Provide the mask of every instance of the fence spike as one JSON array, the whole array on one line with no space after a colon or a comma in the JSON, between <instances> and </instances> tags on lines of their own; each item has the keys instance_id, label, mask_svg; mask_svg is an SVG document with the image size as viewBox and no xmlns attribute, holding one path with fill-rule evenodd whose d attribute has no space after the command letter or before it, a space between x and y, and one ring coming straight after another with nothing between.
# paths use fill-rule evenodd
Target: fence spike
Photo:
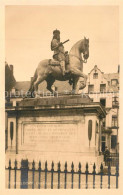
<instances>
[{"instance_id":1,"label":"fence spike","mask_svg":"<svg viewBox=\"0 0 123 195\"><path fill-rule=\"evenodd\" d=\"M116 173L118 176L119 170L119 166L117 162L116 167Z\"/></svg>"},{"instance_id":2,"label":"fence spike","mask_svg":"<svg viewBox=\"0 0 123 195\"><path fill-rule=\"evenodd\" d=\"M58 171L60 171L60 169L61 165L59 161L58 166Z\"/></svg>"},{"instance_id":3,"label":"fence spike","mask_svg":"<svg viewBox=\"0 0 123 195\"><path fill-rule=\"evenodd\" d=\"M51 168L52 166L52 170L54 170L54 162L52 160Z\"/></svg>"},{"instance_id":4,"label":"fence spike","mask_svg":"<svg viewBox=\"0 0 123 195\"><path fill-rule=\"evenodd\" d=\"M88 173L88 163L86 163L86 171L84 172Z\"/></svg>"},{"instance_id":5,"label":"fence spike","mask_svg":"<svg viewBox=\"0 0 123 195\"><path fill-rule=\"evenodd\" d=\"M45 163L45 170L47 170L47 160Z\"/></svg>"},{"instance_id":6,"label":"fence spike","mask_svg":"<svg viewBox=\"0 0 123 195\"><path fill-rule=\"evenodd\" d=\"M41 161L39 161L39 169L41 169Z\"/></svg>"},{"instance_id":7,"label":"fence spike","mask_svg":"<svg viewBox=\"0 0 123 195\"><path fill-rule=\"evenodd\" d=\"M93 169L93 173L96 173L96 166L94 162Z\"/></svg>"},{"instance_id":8,"label":"fence spike","mask_svg":"<svg viewBox=\"0 0 123 195\"><path fill-rule=\"evenodd\" d=\"M102 174L103 172L103 164L101 162L100 170Z\"/></svg>"},{"instance_id":9,"label":"fence spike","mask_svg":"<svg viewBox=\"0 0 123 195\"><path fill-rule=\"evenodd\" d=\"M112 173L111 172L111 167L109 163L108 168L108 174Z\"/></svg>"},{"instance_id":10,"label":"fence spike","mask_svg":"<svg viewBox=\"0 0 123 195\"><path fill-rule=\"evenodd\" d=\"M74 165L72 161L71 167L71 171L74 171Z\"/></svg>"},{"instance_id":11,"label":"fence spike","mask_svg":"<svg viewBox=\"0 0 123 195\"><path fill-rule=\"evenodd\" d=\"M9 159L9 168L11 168L11 159Z\"/></svg>"},{"instance_id":12,"label":"fence spike","mask_svg":"<svg viewBox=\"0 0 123 195\"><path fill-rule=\"evenodd\" d=\"M79 168L79 172L81 172L81 163L79 161L79 167L78 165Z\"/></svg>"},{"instance_id":13,"label":"fence spike","mask_svg":"<svg viewBox=\"0 0 123 195\"><path fill-rule=\"evenodd\" d=\"M35 163L33 159L32 165L32 169L35 169Z\"/></svg>"},{"instance_id":14,"label":"fence spike","mask_svg":"<svg viewBox=\"0 0 123 195\"><path fill-rule=\"evenodd\" d=\"M65 171L67 171L67 162L65 162Z\"/></svg>"},{"instance_id":15,"label":"fence spike","mask_svg":"<svg viewBox=\"0 0 123 195\"><path fill-rule=\"evenodd\" d=\"M15 158L15 170L17 167L17 160Z\"/></svg>"}]
</instances>

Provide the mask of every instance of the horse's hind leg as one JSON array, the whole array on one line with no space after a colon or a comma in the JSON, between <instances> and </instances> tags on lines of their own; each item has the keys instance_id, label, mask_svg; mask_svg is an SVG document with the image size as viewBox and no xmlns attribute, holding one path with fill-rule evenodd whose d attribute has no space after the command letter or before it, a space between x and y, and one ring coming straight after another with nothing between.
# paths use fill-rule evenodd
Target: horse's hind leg
<instances>
[{"instance_id":1,"label":"horse's hind leg","mask_svg":"<svg viewBox=\"0 0 123 195\"><path fill-rule=\"evenodd\" d=\"M39 77L39 75L37 79L34 83L34 92L36 96L38 93L38 85L46 79L46 77L44 76L40 77L42 76Z\"/></svg>"},{"instance_id":2,"label":"horse's hind leg","mask_svg":"<svg viewBox=\"0 0 123 195\"><path fill-rule=\"evenodd\" d=\"M75 77L74 75L73 81L73 85L72 92L73 94L77 94L79 90L79 88L77 84L77 83L79 79L79 77Z\"/></svg>"},{"instance_id":3,"label":"horse's hind leg","mask_svg":"<svg viewBox=\"0 0 123 195\"><path fill-rule=\"evenodd\" d=\"M55 78L51 76L48 76L46 80L47 82L47 88L51 93L55 94L56 93L52 88L53 83L55 82Z\"/></svg>"}]
</instances>

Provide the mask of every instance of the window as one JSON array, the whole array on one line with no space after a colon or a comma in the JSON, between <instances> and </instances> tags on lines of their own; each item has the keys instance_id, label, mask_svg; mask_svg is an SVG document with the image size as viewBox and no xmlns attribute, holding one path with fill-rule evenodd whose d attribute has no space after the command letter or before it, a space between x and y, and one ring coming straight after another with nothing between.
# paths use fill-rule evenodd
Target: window
<instances>
[{"instance_id":1,"label":"window","mask_svg":"<svg viewBox=\"0 0 123 195\"><path fill-rule=\"evenodd\" d=\"M98 73L94 73L93 75L93 79L97 79L98 77Z\"/></svg>"},{"instance_id":2,"label":"window","mask_svg":"<svg viewBox=\"0 0 123 195\"><path fill-rule=\"evenodd\" d=\"M112 118L112 127L117 127L117 115L113 115Z\"/></svg>"},{"instance_id":3,"label":"window","mask_svg":"<svg viewBox=\"0 0 123 195\"><path fill-rule=\"evenodd\" d=\"M117 144L117 136L116 135L112 135L111 138L111 149L115 149Z\"/></svg>"},{"instance_id":4,"label":"window","mask_svg":"<svg viewBox=\"0 0 123 195\"><path fill-rule=\"evenodd\" d=\"M112 100L112 106L118 106L119 105L119 101L118 97L113 97Z\"/></svg>"},{"instance_id":5,"label":"window","mask_svg":"<svg viewBox=\"0 0 123 195\"><path fill-rule=\"evenodd\" d=\"M101 145L101 149L103 153L105 151L105 147L106 143L105 136L102 136L101 139L102 144Z\"/></svg>"},{"instance_id":6,"label":"window","mask_svg":"<svg viewBox=\"0 0 123 195\"><path fill-rule=\"evenodd\" d=\"M106 84L100 84L100 92L102 92L106 91Z\"/></svg>"},{"instance_id":7,"label":"window","mask_svg":"<svg viewBox=\"0 0 123 195\"><path fill-rule=\"evenodd\" d=\"M88 93L94 92L94 85L88 85Z\"/></svg>"},{"instance_id":8,"label":"window","mask_svg":"<svg viewBox=\"0 0 123 195\"><path fill-rule=\"evenodd\" d=\"M103 106L105 107L106 105L106 99L102 98L101 97L100 102L102 105Z\"/></svg>"},{"instance_id":9,"label":"window","mask_svg":"<svg viewBox=\"0 0 123 195\"><path fill-rule=\"evenodd\" d=\"M88 123L88 136L89 142L89 146L90 148L90 143L92 136L92 120L89 120Z\"/></svg>"},{"instance_id":10,"label":"window","mask_svg":"<svg viewBox=\"0 0 123 195\"><path fill-rule=\"evenodd\" d=\"M14 127L13 122L10 122L10 133L11 145L12 147L13 134L13 129Z\"/></svg>"},{"instance_id":11,"label":"window","mask_svg":"<svg viewBox=\"0 0 123 195\"><path fill-rule=\"evenodd\" d=\"M116 79L112 79L111 81L111 85L114 86L116 86L118 84L118 80Z\"/></svg>"}]
</instances>

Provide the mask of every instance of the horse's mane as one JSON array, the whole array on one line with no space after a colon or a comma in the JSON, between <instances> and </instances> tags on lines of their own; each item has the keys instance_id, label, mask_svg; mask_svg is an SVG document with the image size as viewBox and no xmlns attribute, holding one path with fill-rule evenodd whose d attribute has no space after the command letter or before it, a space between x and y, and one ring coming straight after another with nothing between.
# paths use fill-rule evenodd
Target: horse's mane
<instances>
[{"instance_id":1,"label":"horse's mane","mask_svg":"<svg viewBox=\"0 0 123 195\"><path fill-rule=\"evenodd\" d=\"M76 48L77 50L81 42L83 42L83 39L82 39L78 41L72 46L72 48L70 50L69 54L76 50Z\"/></svg>"}]
</instances>

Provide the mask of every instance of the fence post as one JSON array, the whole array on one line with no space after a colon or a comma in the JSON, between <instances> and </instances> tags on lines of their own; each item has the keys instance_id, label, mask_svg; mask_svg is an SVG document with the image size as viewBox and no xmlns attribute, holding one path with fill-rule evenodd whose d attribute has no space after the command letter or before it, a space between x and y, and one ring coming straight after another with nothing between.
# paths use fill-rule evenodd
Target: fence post
<instances>
[{"instance_id":1,"label":"fence post","mask_svg":"<svg viewBox=\"0 0 123 195\"><path fill-rule=\"evenodd\" d=\"M103 164L101 162L100 171L100 177L101 175L100 180L100 187L102 190L102 186L103 176Z\"/></svg>"},{"instance_id":2,"label":"fence post","mask_svg":"<svg viewBox=\"0 0 123 195\"><path fill-rule=\"evenodd\" d=\"M65 171L64 169L65 176L65 180L64 187L66 190L67 186L67 182L66 184L67 180L67 161L65 164Z\"/></svg>"},{"instance_id":3,"label":"fence post","mask_svg":"<svg viewBox=\"0 0 123 195\"><path fill-rule=\"evenodd\" d=\"M32 189L34 189L34 180L35 168L35 163L33 159L32 166Z\"/></svg>"},{"instance_id":4,"label":"fence post","mask_svg":"<svg viewBox=\"0 0 123 195\"><path fill-rule=\"evenodd\" d=\"M61 165L59 161L58 166L58 189L60 189L60 167Z\"/></svg>"},{"instance_id":5,"label":"fence post","mask_svg":"<svg viewBox=\"0 0 123 195\"><path fill-rule=\"evenodd\" d=\"M79 177L79 183L78 187L80 190L81 186L80 187L81 179L81 163L79 161L79 171L78 169Z\"/></svg>"},{"instance_id":6,"label":"fence post","mask_svg":"<svg viewBox=\"0 0 123 195\"><path fill-rule=\"evenodd\" d=\"M9 172L9 182L8 187L10 190L10 186L11 174L11 160L9 160L9 168L8 166Z\"/></svg>"},{"instance_id":7,"label":"fence post","mask_svg":"<svg viewBox=\"0 0 123 195\"><path fill-rule=\"evenodd\" d=\"M28 160L22 160L21 163L21 170L20 168L21 172L21 188L23 189L27 189L28 187L28 171L29 169L28 164Z\"/></svg>"},{"instance_id":8,"label":"fence post","mask_svg":"<svg viewBox=\"0 0 123 195\"><path fill-rule=\"evenodd\" d=\"M108 168L108 189L110 189L110 179L111 171L111 167L109 163Z\"/></svg>"},{"instance_id":9,"label":"fence post","mask_svg":"<svg viewBox=\"0 0 123 195\"><path fill-rule=\"evenodd\" d=\"M15 159L15 168L14 166L15 174L15 182L14 187L16 190L16 177L17 165L17 161Z\"/></svg>"},{"instance_id":10,"label":"fence post","mask_svg":"<svg viewBox=\"0 0 123 195\"><path fill-rule=\"evenodd\" d=\"M95 169L96 171L96 166L94 162L93 169L93 189L95 189L95 176L96 172Z\"/></svg>"},{"instance_id":11,"label":"fence post","mask_svg":"<svg viewBox=\"0 0 123 195\"><path fill-rule=\"evenodd\" d=\"M86 163L86 172L85 170L86 176L86 190L88 187L88 172L89 174L88 167L88 163Z\"/></svg>"},{"instance_id":12,"label":"fence post","mask_svg":"<svg viewBox=\"0 0 123 195\"><path fill-rule=\"evenodd\" d=\"M118 188L118 182L119 170L119 164L116 164L116 188Z\"/></svg>"},{"instance_id":13,"label":"fence post","mask_svg":"<svg viewBox=\"0 0 123 195\"><path fill-rule=\"evenodd\" d=\"M73 179L74 175L74 165L72 161L71 168L71 175L72 173L71 177L72 175L71 180L71 187L73 190L73 181L74 177Z\"/></svg>"},{"instance_id":14,"label":"fence post","mask_svg":"<svg viewBox=\"0 0 123 195\"><path fill-rule=\"evenodd\" d=\"M47 170L48 172L47 167L47 160L45 163L45 190L47 187Z\"/></svg>"},{"instance_id":15,"label":"fence post","mask_svg":"<svg viewBox=\"0 0 123 195\"><path fill-rule=\"evenodd\" d=\"M39 160L39 169L38 167L39 175L39 180L38 187L40 190L40 186L41 174L41 162Z\"/></svg>"},{"instance_id":16,"label":"fence post","mask_svg":"<svg viewBox=\"0 0 123 195\"><path fill-rule=\"evenodd\" d=\"M54 166L54 162L52 160L52 163L51 168L52 166L51 171L51 189L53 189L53 178Z\"/></svg>"}]
</instances>

